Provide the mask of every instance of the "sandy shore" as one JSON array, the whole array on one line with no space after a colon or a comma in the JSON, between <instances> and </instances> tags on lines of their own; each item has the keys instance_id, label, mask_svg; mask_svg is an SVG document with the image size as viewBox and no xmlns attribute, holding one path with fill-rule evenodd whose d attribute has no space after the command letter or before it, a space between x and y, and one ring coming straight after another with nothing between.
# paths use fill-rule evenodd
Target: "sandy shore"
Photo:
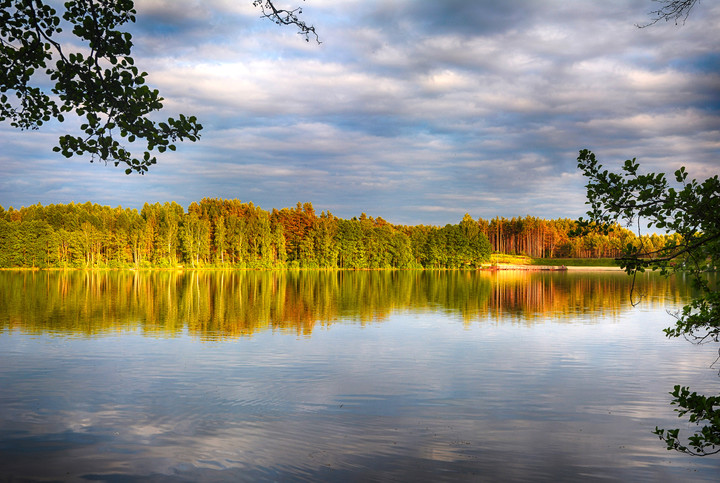
<instances>
[{"instance_id":1,"label":"sandy shore","mask_svg":"<svg viewBox=\"0 0 720 483\"><path fill-rule=\"evenodd\" d=\"M566 268L570 271L623 271L622 267L616 266L567 266Z\"/></svg>"},{"instance_id":2,"label":"sandy shore","mask_svg":"<svg viewBox=\"0 0 720 483\"><path fill-rule=\"evenodd\" d=\"M516 265L508 264L506 265L498 265L489 267L490 270L504 270L509 271L513 270L522 271L602 271L622 271L621 267L615 266L563 266L541 265Z\"/></svg>"}]
</instances>

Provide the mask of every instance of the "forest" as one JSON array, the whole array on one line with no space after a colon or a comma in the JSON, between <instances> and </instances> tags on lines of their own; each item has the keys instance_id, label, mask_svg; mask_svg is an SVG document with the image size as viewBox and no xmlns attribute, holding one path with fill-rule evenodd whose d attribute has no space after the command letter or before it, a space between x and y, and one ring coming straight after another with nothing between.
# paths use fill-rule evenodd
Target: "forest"
<instances>
[{"instance_id":1,"label":"forest","mask_svg":"<svg viewBox=\"0 0 720 483\"><path fill-rule=\"evenodd\" d=\"M145 204L141 210L119 207L113 208L92 203L35 205L18 209L0 207L0 268L232 268L265 269L299 268L358 269L444 269L477 268L489 262L491 253L519 254L545 258L619 257L629 243L647 253L662 248L672 235L638 235L617 225L608 235L598 233L575 235L576 221L568 219L547 220L530 216L513 218L473 219L468 213L456 224L448 224L443 227L422 225L411 226L390 224L381 217L374 218L363 213L358 217L343 220L326 211L317 215L311 203L299 203L293 208L265 210L249 202L206 198L190 204L187 211L175 202Z\"/></svg>"}]
</instances>

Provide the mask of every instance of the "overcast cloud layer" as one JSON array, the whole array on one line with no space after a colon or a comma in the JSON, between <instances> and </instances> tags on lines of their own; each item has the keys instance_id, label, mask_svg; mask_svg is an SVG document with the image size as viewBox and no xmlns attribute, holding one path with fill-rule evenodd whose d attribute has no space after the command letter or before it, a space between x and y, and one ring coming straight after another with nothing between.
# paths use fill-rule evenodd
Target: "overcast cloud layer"
<instances>
[{"instance_id":1,"label":"overcast cloud layer","mask_svg":"<svg viewBox=\"0 0 720 483\"><path fill-rule=\"evenodd\" d=\"M176 201L185 206L204 197L237 198L269 210L308 201L345 219L364 212L401 224L456 224L467 211L475 218L501 216L577 217L585 212L584 180L575 167L578 149L591 148L608 167L636 156L645 170L673 171L684 164L692 177L704 178L720 173L720 2L705 0L697 5L684 25L664 23L638 30L655 6L650 0L602 1L306 0L302 17L317 27L323 44L307 43L291 28L282 28L262 19L250 0L138 0L138 23L132 26L135 60L166 99L164 117L194 113L205 127L200 143L179 145L177 152L164 154L146 176L126 175L122 169L77 159L67 160L51 151L63 129L73 129L73 121L36 132L21 132L0 126L0 203L3 207L91 201L105 205L141 208L144 202ZM277 0L278 5L296 5L289 0Z\"/></svg>"}]
</instances>

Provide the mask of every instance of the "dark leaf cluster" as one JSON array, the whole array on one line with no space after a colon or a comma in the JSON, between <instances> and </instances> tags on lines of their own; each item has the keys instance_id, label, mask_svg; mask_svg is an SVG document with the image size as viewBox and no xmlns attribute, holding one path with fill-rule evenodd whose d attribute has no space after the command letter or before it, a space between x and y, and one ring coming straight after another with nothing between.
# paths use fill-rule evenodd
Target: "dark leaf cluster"
<instances>
[{"instance_id":1,"label":"dark leaf cluster","mask_svg":"<svg viewBox=\"0 0 720 483\"><path fill-rule=\"evenodd\" d=\"M703 181L689 180L687 171L682 167L675 171L672 183L664 173L641 173L636 159L626 160L619 173L605 170L591 151L581 150L578 157L578 165L587 179L588 220L579 220L584 230L596 229L607 233L616 221L639 227L643 224L678 234L660 249L650 249L629 245L618 260L630 275L650 268L664 272L677 271L690 275L698 294L676 316L676 325L664 331L670 337L684 337L695 342L718 342L720 338L720 294L717 289L716 279L708 274L716 271L720 258L720 180L717 175ZM687 415L690 422L705 425L694 435L689 437L687 445L680 444L677 430L656 430L656 434L668 443L668 448L701 455L720 452L720 418L716 409L719 399L690 393L688 388L677 386L672 394L680 416Z\"/></svg>"},{"instance_id":2,"label":"dark leaf cluster","mask_svg":"<svg viewBox=\"0 0 720 483\"><path fill-rule=\"evenodd\" d=\"M679 418L687 414L689 422L699 424L704 423L699 432L688 437L688 446L682 444L678 429L667 430L655 427L654 433L667 444L668 450L675 450L699 456L705 456L720 453L720 397L708 397L692 392L686 387L676 385L671 393L674 398L673 404L679 406L677 410Z\"/></svg>"},{"instance_id":3,"label":"dark leaf cluster","mask_svg":"<svg viewBox=\"0 0 720 483\"><path fill-rule=\"evenodd\" d=\"M0 121L9 120L12 126L22 129L36 129L52 119L63 122L67 114L72 113L85 120L80 127L82 135L63 134L54 150L67 157L90 154L91 161L98 160L126 166L126 173L136 172L143 173L158 160L153 153L176 149L174 142L199 139L202 127L194 116L181 116L157 123L151 115L163 108L163 100L158 91L146 85L147 73L139 70L131 56L132 36L121 27L135 20L136 12L132 0L73 0L65 2L61 13L42 0L0 0ZM142 145L143 153L139 156L132 155L128 146L136 143ZM69 36L63 29L69 29L79 46L61 40Z\"/></svg>"}]
</instances>

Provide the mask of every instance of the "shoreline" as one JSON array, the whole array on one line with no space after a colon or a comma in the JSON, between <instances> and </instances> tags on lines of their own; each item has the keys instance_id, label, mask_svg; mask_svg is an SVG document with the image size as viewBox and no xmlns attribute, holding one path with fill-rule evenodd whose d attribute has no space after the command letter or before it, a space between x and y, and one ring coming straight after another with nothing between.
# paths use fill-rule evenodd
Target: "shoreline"
<instances>
[{"instance_id":1,"label":"shoreline","mask_svg":"<svg viewBox=\"0 0 720 483\"><path fill-rule=\"evenodd\" d=\"M624 269L619 266L567 266L566 269L573 271L624 271Z\"/></svg>"},{"instance_id":2,"label":"shoreline","mask_svg":"<svg viewBox=\"0 0 720 483\"><path fill-rule=\"evenodd\" d=\"M505 265L500 265L492 266L482 269L485 270L510 271L624 271L620 266L583 266L561 265L519 265L507 264Z\"/></svg>"},{"instance_id":3,"label":"shoreline","mask_svg":"<svg viewBox=\"0 0 720 483\"><path fill-rule=\"evenodd\" d=\"M274 268L247 268L225 267L164 267L136 268L132 267L124 268L89 267L49 267L45 268L33 267L2 267L0 271L26 271L30 272L51 271L132 271L137 272L168 271L389 271L393 270L404 271L487 271L624 271L620 266L583 266L561 265L541 265L499 264L484 266L480 268L370 268L363 269L341 268L288 268L284 267Z\"/></svg>"}]
</instances>

